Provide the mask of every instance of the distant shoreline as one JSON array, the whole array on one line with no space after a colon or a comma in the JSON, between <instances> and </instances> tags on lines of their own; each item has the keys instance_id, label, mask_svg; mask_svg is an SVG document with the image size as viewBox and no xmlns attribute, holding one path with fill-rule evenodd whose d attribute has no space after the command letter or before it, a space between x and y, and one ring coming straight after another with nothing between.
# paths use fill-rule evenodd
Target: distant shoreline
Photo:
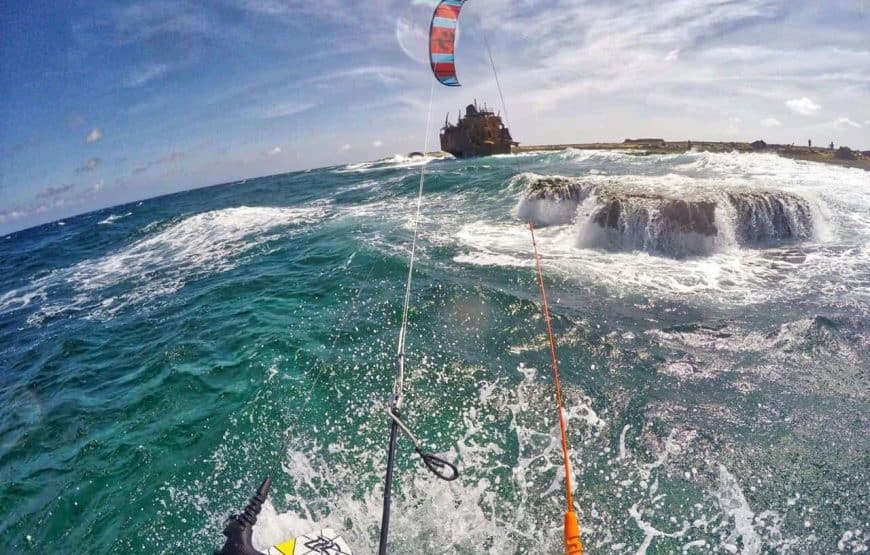
<instances>
[{"instance_id":1,"label":"distant shoreline","mask_svg":"<svg viewBox=\"0 0 870 555\"><path fill-rule=\"evenodd\" d=\"M617 143L607 142L567 144L526 145L513 147L512 153L522 153L556 151L568 149L591 150L617 150L626 151L639 156L662 154L678 154L692 150L710 152L773 153L786 158L829 164L860 169L870 172L870 151L862 151L847 149L823 147L812 147L764 143L760 141L752 142L680 141L666 141L659 139L635 139ZM450 156L442 150L430 154Z\"/></svg>"},{"instance_id":2,"label":"distant shoreline","mask_svg":"<svg viewBox=\"0 0 870 555\"><path fill-rule=\"evenodd\" d=\"M636 139L618 143L603 142L599 143L537 145L525 145L512 148L514 153L563 150L567 149L594 150L615 150L632 151L632 154L641 155L682 153L691 150L710 152L774 153L787 158L851 167L870 171L870 151L866 151L831 149L827 147L813 147L776 144L767 144L759 141L754 143L742 142L684 141L666 141L658 139Z\"/></svg>"}]
</instances>

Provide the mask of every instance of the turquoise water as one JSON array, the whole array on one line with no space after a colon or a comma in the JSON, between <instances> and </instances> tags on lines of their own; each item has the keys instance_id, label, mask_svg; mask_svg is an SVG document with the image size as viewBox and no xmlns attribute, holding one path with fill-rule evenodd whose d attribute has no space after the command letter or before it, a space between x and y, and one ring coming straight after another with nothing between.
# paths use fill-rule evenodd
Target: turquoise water
<instances>
[{"instance_id":1,"label":"turquoise water","mask_svg":"<svg viewBox=\"0 0 870 555\"><path fill-rule=\"evenodd\" d=\"M264 475L275 473L275 486L255 537L260 546L324 524L340 530L361 554L376 551L388 424L382 407L392 386L394 355L421 162L428 172L410 321L406 417L427 447L458 461L463 477L448 485L432 479L402 441L393 510L393 553L560 553L562 491L552 385L527 228L515 215L529 182L542 175L575 176L675 194L733 188L788 191L812 205L812 237L749 247L724 242L704 257L592 247L578 240L590 226L580 205L575 221L538 230L563 372L577 504L587 545L591 553L823 553L867 549L870 463L868 368L870 364L870 182L865 172L755 155L693 153L642 158L616 152L564 152L461 161L395 159L253 179L120 206L15 233L0 240L0 551L34 553L207 553L220 544L223 520L242 507Z\"/></svg>"}]
</instances>

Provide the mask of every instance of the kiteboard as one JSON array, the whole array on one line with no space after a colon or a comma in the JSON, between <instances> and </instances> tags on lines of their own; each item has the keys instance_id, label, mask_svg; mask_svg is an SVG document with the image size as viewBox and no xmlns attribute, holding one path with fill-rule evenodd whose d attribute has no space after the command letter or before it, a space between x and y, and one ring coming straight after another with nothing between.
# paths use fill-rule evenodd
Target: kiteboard
<instances>
[{"instance_id":1,"label":"kiteboard","mask_svg":"<svg viewBox=\"0 0 870 555\"><path fill-rule=\"evenodd\" d=\"M338 533L331 529L325 528L318 531L294 538L270 547L267 555L354 555L348 544Z\"/></svg>"}]
</instances>

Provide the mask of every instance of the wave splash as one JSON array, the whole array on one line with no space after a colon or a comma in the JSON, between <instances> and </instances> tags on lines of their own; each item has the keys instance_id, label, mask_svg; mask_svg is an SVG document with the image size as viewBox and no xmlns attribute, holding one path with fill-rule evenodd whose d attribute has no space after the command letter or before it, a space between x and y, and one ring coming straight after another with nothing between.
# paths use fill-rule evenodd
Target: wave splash
<instances>
[{"instance_id":1,"label":"wave splash","mask_svg":"<svg viewBox=\"0 0 870 555\"><path fill-rule=\"evenodd\" d=\"M519 177L529 183L516 208L517 216L541 226L573 224L577 227L577 246L615 251L638 251L675 256L705 255L731 247L766 246L809 239L814 236L814 211L809 201L795 194L777 190L757 190L733 188L716 191L687 191L663 193L612 180L575 179L558 176L547 177L525 174Z\"/></svg>"},{"instance_id":2,"label":"wave splash","mask_svg":"<svg viewBox=\"0 0 870 555\"><path fill-rule=\"evenodd\" d=\"M561 518L559 505L544 501L561 492L563 477L558 440L554 439L545 414L534 409L550 392L540 381L537 369L520 365L516 370L523 378L511 388L504 378L481 382L476 399L462 414L464 432L446 456L463 461L461 480L444 485L414 465L402 476L401 495L394 499L391 543L397 552L437 553L447 544L460 553L487 553L558 552L561 542L558 529L550 525ZM619 448L613 449L611 431L615 423L600 417L583 391L569 387L566 414L573 441L588 457L572 457L572 481L576 484L590 483L606 467L616 506L602 512L581 489L579 505L593 508L583 513L585 542L592 549L624 552L633 544L641 554L654 542L672 548L705 545L729 551L735 544L753 548L752 553L779 544L778 532L756 518L737 477L720 461L707 458L703 439L691 428L672 429L666 437L655 438L626 424L619 434ZM370 527L380 513L380 490L363 481L349 464L310 455L324 446L314 445L304 449L290 449L284 471L296 486L283 504L297 509L285 512L267 502L253 539L260 549L295 534L327 526L339 531L355 546L374 552L378 548ZM693 467L687 482L698 496L696 505L663 502L661 492L679 468ZM344 445L339 449L354 451L352 459L380 466L375 449ZM323 502L312 504L302 492L319 486ZM494 488L509 492L509 504L493 495ZM491 438L489 428L496 421L504 433ZM510 471L504 472L504 457L510 458ZM779 518L778 512L767 510L761 513ZM322 489L337 489L324 496Z\"/></svg>"}]
</instances>

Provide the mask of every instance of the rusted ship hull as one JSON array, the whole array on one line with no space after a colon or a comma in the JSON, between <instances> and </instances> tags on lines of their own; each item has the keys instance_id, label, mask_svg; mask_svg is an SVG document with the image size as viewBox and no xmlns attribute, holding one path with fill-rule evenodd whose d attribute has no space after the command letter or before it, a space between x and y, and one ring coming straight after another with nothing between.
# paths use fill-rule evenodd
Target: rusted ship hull
<instances>
[{"instance_id":1,"label":"rusted ship hull","mask_svg":"<svg viewBox=\"0 0 870 555\"><path fill-rule=\"evenodd\" d=\"M478 156L487 156L497 154L507 154L511 153L511 142L504 142L486 141L474 143L467 133L457 128L454 132L441 132L441 150L460 158L466 158Z\"/></svg>"},{"instance_id":2,"label":"rusted ship hull","mask_svg":"<svg viewBox=\"0 0 870 555\"><path fill-rule=\"evenodd\" d=\"M513 141L508 128L504 126L499 115L485 109L479 109L476 104L467 105L465 117L460 117L456 125L451 124L446 120L440 134L441 150L460 158L465 158L498 154L510 154L513 146L518 144Z\"/></svg>"}]
</instances>

